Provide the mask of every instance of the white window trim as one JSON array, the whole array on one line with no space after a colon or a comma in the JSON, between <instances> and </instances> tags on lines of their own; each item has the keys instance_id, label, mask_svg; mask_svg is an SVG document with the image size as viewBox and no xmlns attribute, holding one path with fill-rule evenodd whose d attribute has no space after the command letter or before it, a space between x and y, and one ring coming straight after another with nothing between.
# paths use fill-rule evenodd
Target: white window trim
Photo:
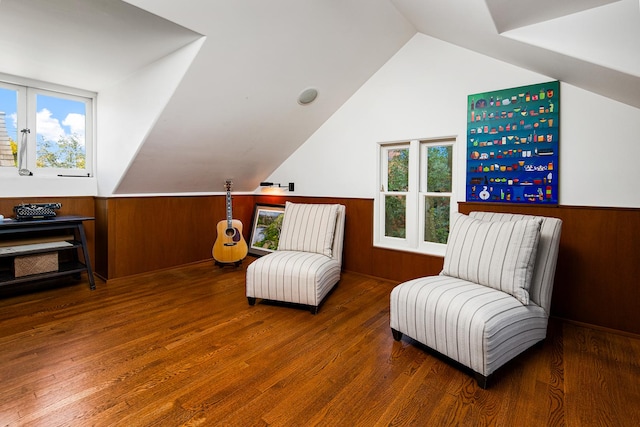
<instances>
[{"instance_id":1,"label":"white window trim","mask_svg":"<svg viewBox=\"0 0 640 427\"><path fill-rule=\"evenodd\" d=\"M424 204L424 198L429 196L436 197L450 197L450 206L449 213L450 219L452 213L457 207L454 191L456 183L456 169L455 165L456 161L455 149L455 145L456 138L439 138L419 141L421 161L426 158L426 149L430 146L436 145L439 146L451 146L453 155L452 164L451 192L426 192L427 182L427 178L425 174L420 174L420 187L418 191L418 202L422 207ZM442 256L444 256L446 249L446 244L431 242L426 242L421 238L417 239L418 249L421 252ZM418 232L418 236L424 236L425 230L425 210L421 208L418 209L420 217L418 221L419 228ZM422 167L420 172L424 170Z\"/></svg>"},{"instance_id":2,"label":"white window trim","mask_svg":"<svg viewBox=\"0 0 640 427\"><path fill-rule=\"evenodd\" d=\"M40 94L71 99L89 104L85 110L86 115L85 140L85 169L36 168L35 142L36 134L32 131L28 136L28 143L31 149L27 158L27 162L23 167L42 177L56 177L60 175L85 177L94 175L95 163L96 132L95 121L97 105L97 94L93 92L11 75L0 73L0 81L4 86L19 91L19 95L17 107L18 117L18 129L35 128L36 114L35 108L27 112L27 104L35 105L35 97ZM7 177L17 176L18 168L0 168L0 176ZM16 142L20 144L21 135L18 133ZM26 104L20 100L27 100Z\"/></svg>"},{"instance_id":3,"label":"white window trim","mask_svg":"<svg viewBox=\"0 0 640 427\"><path fill-rule=\"evenodd\" d=\"M420 208L425 196L441 196L450 197L450 215L457 210L457 200L455 192L457 181L457 169L456 136L446 136L446 137L415 139L409 141L381 142L377 143L377 188L374 199L374 247L406 251L438 256L444 256L446 251L446 244L424 242L420 236L424 236L424 209ZM450 193L429 193L422 190L426 188L426 176L420 173L420 165L425 149L430 145L451 145L453 154L452 169L452 184ZM409 147L409 192L387 192L385 186L386 171L388 156L381 155L386 148L393 149L394 148ZM385 236L384 205L384 197L391 194L406 195L406 238L397 238Z\"/></svg>"}]
</instances>

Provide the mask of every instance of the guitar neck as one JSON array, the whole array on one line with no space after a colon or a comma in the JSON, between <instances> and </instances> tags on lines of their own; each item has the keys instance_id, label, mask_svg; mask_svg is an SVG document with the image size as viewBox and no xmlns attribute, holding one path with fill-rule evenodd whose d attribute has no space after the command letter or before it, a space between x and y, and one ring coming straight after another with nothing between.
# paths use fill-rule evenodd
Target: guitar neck
<instances>
[{"instance_id":1,"label":"guitar neck","mask_svg":"<svg viewBox=\"0 0 640 427\"><path fill-rule=\"evenodd\" d=\"M227 226L228 228L232 228L232 205L231 194L230 190L227 190L226 197L226 206L227 222Z\"/></svg>"}]
</instances>

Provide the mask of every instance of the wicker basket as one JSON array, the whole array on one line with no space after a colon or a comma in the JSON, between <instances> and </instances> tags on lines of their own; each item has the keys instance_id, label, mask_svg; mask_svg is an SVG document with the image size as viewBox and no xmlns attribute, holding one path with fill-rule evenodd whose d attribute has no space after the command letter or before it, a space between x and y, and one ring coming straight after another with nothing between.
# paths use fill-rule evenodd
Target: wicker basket
<instances>
[{"instance_id":1,"label":"wicker basket","mask_svg":"<svg viewBox=\"0 0 640 427\"><path fill-rule=\"evenodd\" d=\"M35 274L50 272L58 270L58 253L55 252L33 255L18 256L14 258L15 276L16 278Z\"/></svg>"}]
</instances>

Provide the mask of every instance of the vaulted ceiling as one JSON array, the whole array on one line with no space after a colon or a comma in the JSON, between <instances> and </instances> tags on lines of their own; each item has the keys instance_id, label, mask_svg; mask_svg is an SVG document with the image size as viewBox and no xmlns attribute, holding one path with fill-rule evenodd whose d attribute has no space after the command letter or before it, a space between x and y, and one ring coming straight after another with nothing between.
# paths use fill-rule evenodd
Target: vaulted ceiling
<instances>
[{"instance_id":1,"label":"vaulted ceiling","mask_svg":"<svg viewBox=\"0 0 640 427\"><path fill-rule=\"evenodd\" d=\"M278 0L178 0L0 0L0 72L99 92L203 37L203 44L158 118L154 121L118 181L113 193L176 193L220 191L225 178L233 177L235 191L251 191L288 157L417 32L487 55L633 106L640 108L640 0L330 0L316 1ZM305 107L297 102L298 95L310 86L319 90L318 99Z\"/></svg>"}]
</instances>

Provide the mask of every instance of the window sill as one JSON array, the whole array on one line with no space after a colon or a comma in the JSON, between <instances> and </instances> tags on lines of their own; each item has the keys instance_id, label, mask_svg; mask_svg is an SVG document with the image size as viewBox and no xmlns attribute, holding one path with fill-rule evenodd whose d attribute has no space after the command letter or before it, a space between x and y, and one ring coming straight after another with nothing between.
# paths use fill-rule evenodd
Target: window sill
<instances>
[{"instance_id":1,"label":"window sill","mask_svg":"<svg viewBox=\"0 0 640 427\"><path fill-rule=\"evenodd\" d=\"M97 196L97 179L94 177L69 177L47 176L21 176L12 174L9 176L3 174L2 178L3 184L0 193L0 197L21 197L76 196Z\"/></svg>"},{"instance_id":2,"label":"window sill","mask_svg":"<svg viewBox=\"0 0 640 427\"><path fill-rule=\"evenodd\" d=\"M430 249L424 249L403 247L401 246L387 245L379 243L374 243L372 247L378 248L397 251L403 252L407 252L425 255L430 256L434 256L444 258L446 250L446 245L442 250Z\"/></svg>"}]
</instances>

